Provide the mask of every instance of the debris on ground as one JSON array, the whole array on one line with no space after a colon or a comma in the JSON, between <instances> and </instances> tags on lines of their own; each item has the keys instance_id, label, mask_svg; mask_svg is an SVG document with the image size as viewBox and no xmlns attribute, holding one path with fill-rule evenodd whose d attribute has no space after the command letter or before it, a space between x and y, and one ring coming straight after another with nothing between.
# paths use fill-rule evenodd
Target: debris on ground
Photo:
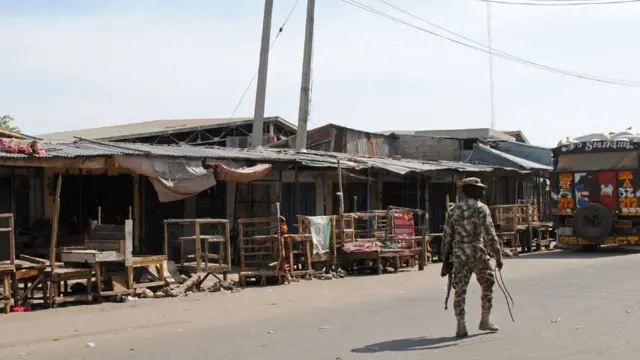
<instances>
[{"instance_id":1,"label":"debris on ground","mask_svg":"<svg viewBox=\"0 0 640 360\"><path fill-rule=\"evenodd\" d=\"M220 292L222 291L228 293L236 293L241 291L241 289L235 284L226 281L222 281L217 283L216 283L206 289L206 291L211 292Z\"/></svg>"},{"instance_id":2,"label":"debris on ground","mask_svg":"<svg viewBox=\"0 0 640 360\"><path fill-rule=\"evenodd\" d=\"M344 270L340 269L336 272L332 272L326 273L319 272L313 275L314 278L320 280L331 280L335 279L344 278L348 275L347 274Z\"/></svg>"}]
</instances>

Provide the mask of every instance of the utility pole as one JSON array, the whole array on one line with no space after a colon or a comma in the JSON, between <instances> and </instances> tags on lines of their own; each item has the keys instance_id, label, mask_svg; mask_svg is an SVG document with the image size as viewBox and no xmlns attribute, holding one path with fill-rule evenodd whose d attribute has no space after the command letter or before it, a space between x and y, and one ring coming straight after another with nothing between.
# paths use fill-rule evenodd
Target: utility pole
<instances>
[{"instance_id":1,"label":"utility pole","mask_svg":"<svg viewBox=\"0 0 640 360\"><path fill-rule=\"evenodd\" d=\"M264 121L267 82L268 66L272 18L274 0L265 0L265 4L261 42L257 85L253 124L250 146L252 148L259 148L262 144L262 140Z\"/></svg>"},{"instance_id":2,"label":"utility pole","mask_svg":"<svg viewBox=\"0 0 640 360\"><path fill-rule=\"evenodd\" d=\"M302 76L300 95L299 111L298 126L296 140L296 151L305 151L307 146L307 132L310 100L311 66L312 68L313 44L314 23L315 15L315 0L307 0L307 10L303 59Z\"/></svg>"},{"instance_id":3,"label":"utility pole","mask_svg":"<svg viewBox=\"0 0 640 360\"><path fill-rule=\"evenodd\" d=\"M494 70L493 59L492 36L492 26L491 7L491 3L487 1L486 5L487 25L488 44L489 50L489 69L490 91L491 122L490 128L494 130L496 126L495 105L495 95Z\"/></svg>"}]
</instances>

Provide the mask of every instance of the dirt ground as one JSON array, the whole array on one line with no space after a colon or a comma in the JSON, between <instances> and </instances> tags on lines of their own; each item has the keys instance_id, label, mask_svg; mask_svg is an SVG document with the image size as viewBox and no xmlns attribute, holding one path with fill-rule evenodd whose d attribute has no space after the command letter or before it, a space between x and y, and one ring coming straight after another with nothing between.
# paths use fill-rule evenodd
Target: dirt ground
<instances>
[{"instance_id":1,"label":"dirt ground","mask_svg":"<svg viewBox=\"0 0 640 360\"><path fill-rule=\"evenodd\" d=\"M496 335L478 335L479 298L477 284L472 284L467 306L472 337L461 342L451 338L455 326L452 310L444 311L445 280L439 277L439 264L434 264L422 272L414 271L377 276L349 277L344 279L303 281L283 286L249 288L237 293L199 293L183 298L138 300L122 304L108 303L0 316L0 359L243 359L357 359L364 358L391 359L447 359L460 358L529 359L556 358L597 359L608 357L619 359L635 358L640 346L634 334L640 316L640 289L637 285L637 266L640 256L629 252L611 251L595 254L579 254L554 251L520 256L506 260L504 272L505 280L516 302L516 323L510 322L502 294L496 287L494 319L503 327Z\"/></svg>"}]
</instances>

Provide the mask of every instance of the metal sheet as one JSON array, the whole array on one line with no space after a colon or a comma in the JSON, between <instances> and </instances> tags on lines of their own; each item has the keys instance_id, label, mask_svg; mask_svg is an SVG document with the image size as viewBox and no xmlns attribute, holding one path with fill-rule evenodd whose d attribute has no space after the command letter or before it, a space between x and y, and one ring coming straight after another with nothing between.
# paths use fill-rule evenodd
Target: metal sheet
<instances>
[{"instance_id":1,"label":"metal sheet","mask_svg":"<svg viewBox=\"0 0 640 360\"><path fill-rule=\"evenodd\" d=\"M154 145L135 143L119 143L78 141L67 143L60 143L42 142L42 146L46 149L46 154L38 157L22 154L11 154L0 152L0 163L7 165L23 165L29 163L33 166L53 166L45 160L75 159L86 161L93 158L110 157L118 155L129 156L172 157L211 160L230 159L236 161L247 161L254 162L299 164L311 167L324 168L336 168L339 158L343 168L360 170L365 169L377 169L389 171L401 175L413 173L454 172L488 172L496 170L523 173L530 172L508 166L493 166L451 161L428 161L408 159L394 159L382 157L355 156L342 153L325 152L317 151L298 152L288 149L243 149L219 147L207 147Z\"/></svg>"}]
</instances>

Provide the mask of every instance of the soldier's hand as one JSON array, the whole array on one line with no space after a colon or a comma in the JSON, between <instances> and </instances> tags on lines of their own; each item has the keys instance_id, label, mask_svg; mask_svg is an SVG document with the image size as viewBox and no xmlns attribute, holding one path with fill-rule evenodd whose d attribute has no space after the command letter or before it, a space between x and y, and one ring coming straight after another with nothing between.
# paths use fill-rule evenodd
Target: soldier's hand
<instances>
[{"instance_id":1,"label":"soldier's hand","mask_svg":"<svg viewBox=\"0 0 640 360\"><path fill-rule=\"evenodd\" d=\"M496 266L498 270L502 270L503 266L503 262L501 258L497 258L496 261Z\"/></svg>"}]
</instances>

